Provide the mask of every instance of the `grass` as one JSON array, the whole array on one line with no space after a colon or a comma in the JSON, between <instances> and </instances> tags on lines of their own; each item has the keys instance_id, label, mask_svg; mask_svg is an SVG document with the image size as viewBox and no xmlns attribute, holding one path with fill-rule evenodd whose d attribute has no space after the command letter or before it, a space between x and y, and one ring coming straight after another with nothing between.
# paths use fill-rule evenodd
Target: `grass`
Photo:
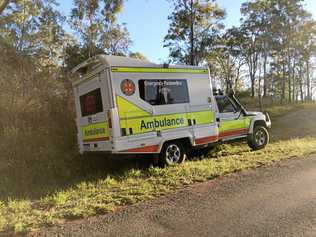
<instances>
[{"instance_id":1,"label":"grass","mask_svg":"<svg viewBox=\"0 0 316 237\"><path fill-rule=\"evenodd\" d=\"M309 103L291 104L282 105L278 105L272 106L266 109L267 112L269 112L270 116L273 118L279 117L294 111L301 110L307 110L316 109L316 104L315 102L311 102Z\"/></svg>"},{"instance_id":2,"label":"grass","mask_svg":"<svg viewBox=\"0 0 316 237\"><path fill-rule=\"evenodd\" d=\"M202 182L213 179L218 176L227 175L239 171L266 165L270 165L277 161L294 157L303 156L316 152L316 138L304 138L278 142L271 144L264 150L254 152L250 151L246 144L228 145L223 145L203 159L199 159L188 161L184 165L162 169L160 168L151 168L143 170L139 169L131 169L120 175L110 175L105 178L89 182L84 181L73 186L46 196L36 201L28 200L8 200L0 202L0 231L11 231L17 233L22 233L40 228L62 223L68 220L87 217L99 214L103 214L115 211L119 207L136 203L164 195L184 186L198 182Z\"/></svg>"}]
</instances>

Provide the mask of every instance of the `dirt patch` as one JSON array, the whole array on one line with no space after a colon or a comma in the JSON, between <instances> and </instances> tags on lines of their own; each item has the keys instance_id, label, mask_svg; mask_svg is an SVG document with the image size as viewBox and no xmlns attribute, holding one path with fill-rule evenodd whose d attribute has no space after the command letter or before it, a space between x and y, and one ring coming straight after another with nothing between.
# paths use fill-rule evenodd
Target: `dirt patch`
<instances>
[{"instance_id":1,"label":"dirt patch","mask_svg":"<svg viewBox=\"0 0 316 237\"><path fill-rule=\"evenodd\" d=\"M293 138L300 138L308 136L316 137L316 108L309 110L300 110L293 112L291 112L281 117L275 118L272 122L272 127L271 131L272 141L287 140Z\"/></svg>"}]
</instances>

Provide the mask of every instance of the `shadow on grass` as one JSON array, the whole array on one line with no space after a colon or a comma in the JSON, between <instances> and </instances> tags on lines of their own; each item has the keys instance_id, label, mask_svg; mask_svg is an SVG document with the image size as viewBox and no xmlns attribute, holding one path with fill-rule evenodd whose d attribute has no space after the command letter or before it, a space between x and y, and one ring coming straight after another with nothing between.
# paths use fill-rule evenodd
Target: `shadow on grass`
<instances>
[{"instance_id":1,"label":"shadow on grass","mask_svg":"<svg viewBox=\"0 0 316 237\"><path fill-rule=\"evenodd\" d=\"M26 178L16 173L12 174L13 171L8 170L6 174L2 172L2 180L0 180L0 200L17 199L38 199L47 195L70 187L82 182L93 182L111 176L123 176L128 170L135 169L145 170L152 166L153 162L153 157L150 155L144 156L136 155L130 156L126 155L122 156L118 156L99 154L90 154L88 155L76 155L71 161L67 162L64 167L56 168L52 171L50 168L40 164L33 170L31 175Z\"/></svg>"},{"instance_id":2,"label":"shadow on grass","mask_svg":"<svg viewBox=\"0 0 316 237\"><path fill-rule=\"evenodd\" d=\"M7 170L8 174L1 172L2 179L0 181L0 200L17 199L39 199L45 196L76 185L82 182L93 182L107 178L108 176L117 177L124 176L124 174L132 169L142 170L144 171L153 166L153 156L149 155L131 155L117 156L101 154L80 155L76 154L63 163L57 163L53 170L43 164L39 164L30 171L26 172L31 174L26 178L22 175L9 173L12 172ZM210 149L205 149L193 152L189 154L189 160L196 161L207 158L211 159L220 156L228 156L242 152L249 151L249 149L244 141L240 141L221 146L221 145L213 147ZM271 143L288 140L297 137L302 137L297 134L286 137L281 137L272 130L271 139Z\"/></svg>"},{"instance_id":3,"label":"shadow on grass","mask_svg":"<svg viewBox=\"0 0 316 237\"><path fill-rule=\"evenodd\" d=\"M73 157L63 163L56 163L56 167L52 169L43 164L38 164L25 172L20 172L12 173L12 169L2 176L7 178L0 180L0 200L5 201L9 199L29 199L34 200L42 198L48 195L68 188L76 185L82 182L95 182L107 178L108 176L117 177L122 177L129 171L133 169L145 171L154 165L154 157L151 155L116 155L100 154L78 155L79 154L71 156ZM188 160L197 161L206 158L216 158L218 153L223 152L221 146L218 146L210 148L192 152L188 154Z\"/></svg>"}]
</instances>

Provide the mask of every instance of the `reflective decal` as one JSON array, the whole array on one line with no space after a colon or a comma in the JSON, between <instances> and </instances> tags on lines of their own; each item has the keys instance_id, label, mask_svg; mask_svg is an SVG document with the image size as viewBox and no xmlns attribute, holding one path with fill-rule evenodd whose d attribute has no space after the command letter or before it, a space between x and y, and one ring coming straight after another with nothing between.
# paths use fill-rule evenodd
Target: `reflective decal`
<instances>
[{"instance_id":1,"label":"reflective decal","mask_svg":"<svg viewBox=\"0 0 316 237\"><path fill-rule=\"evenodd\" d=\"M105 141L109 140L109 130L107 122L104 121L104 122L82 126L81 128L83 140L85 142L101 141Z\"/></svg>"},{"instance_id":2,"label":"reflective decal","mask_svg":"<svg viewBox=\"0 0 316 237\"><path fill-rule=\"evenodd\" d=\"M201 74L209 74L209 73L208 69L199 69L173 68L136 68L138 67L133 68L127 67L112 67L112 72L127 73L182 73Z\"/></svg>"},{"instance_id":3,"label":"reflective decal","mask_svg":"<svg viewBox=\"0 0 316 237\"><path fill-rule=\"evenodd\" d=\"M135 85L133 81L129 79L126 79L121 82L121 90L125 95L130 96L134 94L135 93L135 89L136 89Z\"/></svg>"},{"instance_id":4,"label":"reflective decal","mask_svg":"<svg viewBox=\"0 0 316 237\"><path fill-rule=\"evenodd\" d=\"M238 136L245 135L248 133L251 120L251 118L247 117L246 118L238 119L239 120L221 121L220 124L219 133L219 137L221 138L233 136Z\"/></svg>"},{"instance_id":5,"label":"reflective decal","mask_svg":"<svg viewBox=\"0 0 316 237\"><path fill-rule=\"evenodd\" d=\"M155 131L159 131L178 128L185 127L193 125L198 125L209 124L214 122L214 112L210 110L200 111L196 112L182 113L169 114L159 115L153 115L143 110L129 101L117 95L117 102L119 111L120 121L121 128L125 129L127 131L132 131L132 134L138 134ZM189 125L189 119L192 122Z\"/></svg>"}]
</instances>

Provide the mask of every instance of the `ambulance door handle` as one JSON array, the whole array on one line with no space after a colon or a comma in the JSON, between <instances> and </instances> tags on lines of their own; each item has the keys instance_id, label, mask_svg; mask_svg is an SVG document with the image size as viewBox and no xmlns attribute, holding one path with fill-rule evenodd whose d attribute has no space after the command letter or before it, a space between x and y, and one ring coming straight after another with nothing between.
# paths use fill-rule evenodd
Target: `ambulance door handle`
<instances>
[{"instance_id":1,"label":"ambulance door handle","mask_svg":"<svg viewBox=\"0 0 316 237\"><path fill-rule=\"evenodd\" d=\"M217 116L216 120L218 128L220 127L220 118L218 117Z\"/></svg>"}]
</instances>

